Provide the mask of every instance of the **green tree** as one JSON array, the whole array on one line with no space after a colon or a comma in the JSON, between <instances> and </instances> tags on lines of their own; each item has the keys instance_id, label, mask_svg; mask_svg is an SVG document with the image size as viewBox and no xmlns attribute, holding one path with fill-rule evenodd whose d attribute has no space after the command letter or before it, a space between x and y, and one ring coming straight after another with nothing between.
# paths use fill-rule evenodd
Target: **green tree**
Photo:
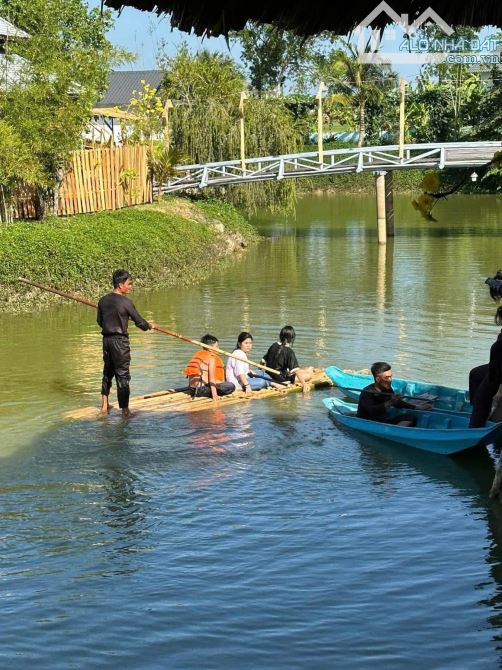
<instances>
[{"instance_id":1,"label":"green tree","mask_svg":"<svg viewBox=\"0 0 502 670\"><path fill-rule=\"evenodd\" d=\"M16 188L26 183L36 183L40 178L39 167L30 150L14 128L0 118L0 221L12 221L11 201Z\"/></svg>"},{"instance_id":2,"label":"green tree","mask_svg":"<svg viewBox=\"0 0 502 670\"><path fill-rule=\"evenodd\" d=\"M363 63L355 46L345 39L337 38L335 44L342 45L326 53L318 53L316 60L315 76L317 80L322 78L328 87L328 96L326 102L327 110L331 107L333 113L338 115L342 122L346 122L350 119L355 123L359 131L358 146L363 146L366 137L367 111L370 104L378 105L389 91L396 88L396 76L389 66Z\"/></svg>"},{"instance_id":3,"label":"green tree","mask_svg":"<svg viewBox=\"0 0 502 670\"><path fill-rule=\"evenodd\" d=\"M491 75L492 82L491 86L487 87L478 107L478 112L476 122L475 131L477 139L494 140L499 140L502 135L502 80L500 77L500 70L497 68L493 68Z\"/></svg>"},{"instance_id":4,"label":"green tree","mask_svg":"<svg viewBox=\"0 0 502 670\"><path fill-rule=\"evenodd\" d=\"M192 53L186 43L180 46L175 57L161 56L159 63L161 68L165 71L164 86L167 96L190 108L201 100L207 99L224 106L228 103L228 99L234 97L238 99L241 91L247 86L243 72L229 56L204 50Z\"/></svg>"},{"instance_id":5,"label":"green tree","mask_svg":"<svg viewBox=\"0 0 502 670\"><path fill-rule=\"evenodd\" d=\"M161 142L155 142L148 151L148 167L151 179L157 181L158 189L156 198L160 201L162 197L162 186L178 174L176 166L186 163L186 158L182 152L173 147L167 147Z\"/></svg>"},{"instance_id":6,"label":"green tree","mask_svg":"<svg viewBox=\"0 0 502 670\"><path fill-rule=\"evenodd\" d=\"M133 116L123 122L122 137L124 143L152 143L154 139L158 139L162 132L163 128L163 102L157 94L157 89L153 88L144 80L141 80L141 84L143 88L139 91L134 91L134 96L130 101L127 111ZM132 128L132 132L127 136L127 128Z\"/></svg>"},{"instance_id":7,"label":"green tree","mask_svg":"<svg viewBox=\"0 0 502 670\"><path fill-rule=\"evenodd\" d=\"M442 71L440 79L432 70L427 69L420 76L415 87L409 91L407 106L407 123L415 141L435 142L440 141L458 141L472 134L473 128L476 124L480 105L484 95L484 86L480 81L479 74L466 70L464 65L453 65Z\"/></svg>"},{"instance_id":8,"label":"green tree","mask_svg":"<svg viewBox=\"0 0 502 670\"><path fill-rule=\"evenodd\" d=\"M241 48L241 57L248 69L251 87L260 94L266 91L274 91L278 96L283 93L284 85L287 79L296 80L301 89L304 80L304 76L312 58L312 50L316 40L312 38L303 39L291 32L279 30L271 25L249 22L243 30L231 33L231 40L240 44Z\"/></svg>"},{"instance_id":9,"label":"green tree","mask_svg":"<svg viewBox=\"0 0 502 670\"><path fill-rule=\"evenodd\" d=\"M416 86L410 93L408 109L408 120L416 141L457 141L472 134L477 121L479 107L485 94L486 88L479 75L469 64L441 62L423 65ZM430 53L447 50L459 54L470 50L471 41L479 38L479 31L469 26L459 26L444 44L444 33L436 26L431 24L425 27L418 37L428 42Z\"/></svg>"},{"instance_id":10,"label":"green tree","mask_svg":"<svg viewBox=\"0 0 502 670\"><path fill-rule=\"evenodd\" d=\"M409 87L407 91L405 113L406 111L406 129L410 139L416 143L446 141L450 136L452 125L452 118L447 109L447 102L441 89L434 82L430 82L420 79L415 87Z\"/></svg>"},{"instance_id":11,"label":"green tree","mask_svg":"<svg viewBox=\"0 0 502 670\"><path fill-rule=\"evenodd\" d=\"M165 70L164 88L167 96L175 102L170 115L172 144L190 158L193 163L202 163L238 159L240 150L239 115L239 104L240 94L247 86L243 73L228 56L203 51L192 54L184 44L175 57L164 57L161 62ZM300 151L305 129L301 121L296 121L293 115L287 108L282 98L250 98L245 103L246 156L278 155ZM293 181L282 180L278 182L267 182L225 188L225 197L250 210L265 206L280 208L292 204L295 196L295 186Z\"/></svg>"},{"instance_id":12,"label":"green tree","mask_svg":"<svg viewBox=\"0 0 502 670\"><path fill-rule=\"evenodd\" d=\"M31 175L40 193L40 214L43 214L44 193L47 189L56 187L68 154L82 145L82 133L87 126L91 109L105 88L112 59L118 55L104 35L111 26L111 18L108 12L100 14L99 10L89 10L83 0L31 0L29 4L22 0L0 0L0 15L8 17L11 23L28 34L29 38L9 40L6 45L6 72L13 63L18 71L18 77L1 81L0 118L4 124L13 130L23 146L28 147L36 168Z\"/></svg>"},{"instance_id":13,"label":"green tree","mask_svg":"<svg viewBox=\"0 0 502 670\"><path fill-rule=\"evenodd\" d=\"M386 91L385 95L381 96L376 100L370 100L366 106L366 141L368 145L375 145L396 144L399 140L399 114L400 94L396 85Z\"/></svg>"}]
</instances>

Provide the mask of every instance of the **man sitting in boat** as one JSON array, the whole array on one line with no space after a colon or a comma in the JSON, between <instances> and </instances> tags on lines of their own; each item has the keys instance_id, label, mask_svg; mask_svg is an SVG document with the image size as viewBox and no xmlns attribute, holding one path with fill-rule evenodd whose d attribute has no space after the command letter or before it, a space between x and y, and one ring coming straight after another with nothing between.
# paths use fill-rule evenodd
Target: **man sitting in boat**
<instances>
[{"instance_id":1,"label":"man sitting in boat","mask_svg":"<svg viewBox=\"0 0 502 670\"><path fill-rule=\"evenodd\" d=\"M214 352L205 348L196 352L184 370L184 373L188 378L189 387L193 397L202 397L211 398L216 402L220 396L228 395L234 391L235 387L233 383L225 381L225 369L222 359ZM201 343L217 349L219 343L216 337L207 333L201 339Z\"/></svg>"},{"instance_id":2,"label":"man sitting in boat","mask_svg":"<svg viewBox=\"0 0 502 670\"><path fill-rule=\"evenodd\" d=\"M411 427L416 425L416 418L412 415L402 414L398 416L391 416L388 411L392 407L400 409L415 409L415 405L408 403L402 399L401 395L394 392L392 388L392 372L390 364L383 362L376 362L371 367L371 372L375 382L367 386L361 391L358 404L357 417L385 423ZM421 406L420 409L432 409L431 405Z\"/></svg>"}]
</instances>

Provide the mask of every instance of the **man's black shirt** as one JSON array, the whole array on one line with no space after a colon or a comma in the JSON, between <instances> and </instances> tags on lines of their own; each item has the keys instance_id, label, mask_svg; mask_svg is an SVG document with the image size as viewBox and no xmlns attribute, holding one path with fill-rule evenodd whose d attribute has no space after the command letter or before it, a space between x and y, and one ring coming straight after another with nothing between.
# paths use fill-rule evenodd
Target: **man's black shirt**
<instances>
[{"instance_id":1,"label":"man's black shirt","mask_svg":"<svg viewBox=\"0 0 502 670\"><path fill-rule=\"evenodd\" d=\"M149 330L150 326L146 320L138 313L131 300L125 296L111 292L100 299L98 303L97 312L97 323L101 326L103 336L119 335L128 336L128 322L129 318L134 321L137 327L145 331Z\"/></svg>"},{"instance_id":2,"label":"man's black shirt","mask_svg":"<svg viewBox=\"0 0 502 670\"><path fill-rule=\"evenodd\" d=\"M495 343L491 346L488 373L489 381L492 386L497 388L502 382L502 330Z\"/></svg>"},{"instance_id":3,"label":"man's black shirt","mask_svg":"<svg viewBox=\"0 0 502 670\"><path fill-rule=\"evenodd\" d=\"M375 382L362 389L359 399L357 417L377 421L384 422L388 420L387 409L385 403L390 400L394 392L391 386L388 391L382 392L377 388ZM392 406L398 408L415 409L416 406L399 399L392 401Z\"/></svg>"}]
</instances>

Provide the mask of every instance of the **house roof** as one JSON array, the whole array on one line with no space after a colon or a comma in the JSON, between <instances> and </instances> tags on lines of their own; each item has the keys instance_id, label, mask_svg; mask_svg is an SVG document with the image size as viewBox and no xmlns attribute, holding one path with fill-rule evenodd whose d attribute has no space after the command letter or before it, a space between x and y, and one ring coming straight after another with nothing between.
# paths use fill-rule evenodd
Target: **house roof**
<instances>
[{"instance_id":1,"label":"house roof","mask_svg":"<svg viewBox=\"0 0 502 670\"><path fill-rule=\"evenodd\" d=\"M11 37L26 38L30 36L27 33L17 28L12 24L4 18L0 17L0 37Z\"/></svg>"},{"instance_id":2,"label":"house roof","mask_svg":"<svg viewBox=\"0 0 502 670\"><path fill-rule=\"evenodd\" d=\"M94 107L102 107L111 108L115 107L126 108L129 104L135 93L143 90L143 84L140 82L144 81L154 88L158 89L161 84L164 75L162 71L158 70L140 70L136 71L112 71L109 76L108 87L103 97Z\"/></svg>"},{"instance_id":3,"label":"house roof","mask_svg":"<svg viewBox=\"0 0 502 670\"><path fill-rule=\"evenodd\" d=\"M318 12L314 10L312 4L301 0L254 0L250 2L238 2L232 0L140 0L103 0L107 6L116 9L128 6L159 14L165 13L171 15L171 25L184 31L209 36L227 35L231 30L241 30L249 20L272 24L281 29L291 30L299 35L306 36L325 31L341 34L346 34L372 13L381 9L380 13L372 22L372 27L381 27L393 22L389 17L389 12L375 0L357 0L347 5L334 2L324 4ZM434 0L434 9L441 19L452 26L467 25L478 27L487 25L502 26L502 5L499 0L471 0L467 2L448 0ZM407 14L412 22L430 8L430 0L389 0L387 7L400 15Z\"/></svg>"}]
</instances>

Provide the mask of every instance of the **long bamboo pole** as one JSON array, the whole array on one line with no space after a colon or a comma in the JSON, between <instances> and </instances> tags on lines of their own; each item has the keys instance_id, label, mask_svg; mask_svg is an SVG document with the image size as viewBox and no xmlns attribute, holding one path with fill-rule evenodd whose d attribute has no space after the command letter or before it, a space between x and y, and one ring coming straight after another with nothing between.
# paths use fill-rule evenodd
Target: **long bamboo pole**
<instances>
[{"instance_id":1,"label":"long bamboo pole","mask_svg":"<svg viewBox=\"0 0 502 670\"><path fill-rule=\"evenodd\" d=\"M233 354L221 349L203 343L194 339L190 338L168 329L155 325L153 329L157 331L201 347L222 355L242 361L242 357ZM37 288L86 305L97 309L97 304L93 302L75 295L62 291L19 277L18 281ZM248 360L250 366L275 374L280 374L280 372L261 364Z\"/></svg>"}]
</instances>

